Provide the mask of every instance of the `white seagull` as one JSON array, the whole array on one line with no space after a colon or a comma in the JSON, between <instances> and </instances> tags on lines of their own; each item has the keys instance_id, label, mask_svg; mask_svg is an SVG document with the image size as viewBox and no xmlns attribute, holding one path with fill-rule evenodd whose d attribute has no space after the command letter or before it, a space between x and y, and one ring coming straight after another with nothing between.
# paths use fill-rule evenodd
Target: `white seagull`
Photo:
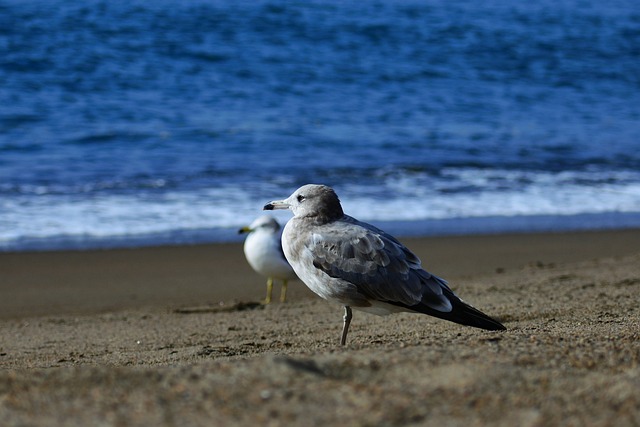
<instances>
[{"instance_id":1,"label":"white seagull","mask_svg":"<svg viewBox=\"0 0 640 427\"><path fill-rule=\"evenodd\" d=\"M345 345L352 314L352 308L379 315L385 315L398 312L410 312L426 314L461 324L488 330L506 330L502 324L469 305L456 296L444 280L424 270L418 257L392 236L375 227L344 214L339 200L333 189L327 186L309 184L301 187L286 199L270 202L264 206L265 210L290 209L294 215L284 228L282 239L284 254L298 277L314 292L323 298L343 305L345 310L341 344Z\"/></svg>"},{"instance_id":2,"label":"white seagull","mask_svg":"<svg viewBox=\"0 0 640 427\"><path fill-rule=\"evenodd\" d=\"M244 227L239 230L239 233L248 233L244 243L244 253L247 260L251 267L258 273L267 277L267 293L264 303L268 305L271 301L274 278L283 281L280 298L280 302L285 302L288 281L297 277L285 257L282 248L280 234L280 225L272 216L265 215L258 218L249 226Z\"/></svg>"}]
</instances>

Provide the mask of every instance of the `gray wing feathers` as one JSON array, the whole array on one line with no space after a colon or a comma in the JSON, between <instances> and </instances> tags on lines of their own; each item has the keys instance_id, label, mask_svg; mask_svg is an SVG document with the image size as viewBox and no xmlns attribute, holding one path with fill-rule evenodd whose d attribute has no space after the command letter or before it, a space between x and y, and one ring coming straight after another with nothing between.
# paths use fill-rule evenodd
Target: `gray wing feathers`
<instances>
[{"instance_id":1,"label":"gray wing feathers","mask_svg":"<svg viewBox=\"0 0 640 427\"><path fill-rule=\"evenodd\" d=\"M416 256L393 237L367 224L361 223L346 215L339 227L334 227L335 223L323 224L322 234L315 233L305 246L313 254L313 265L330 276L350 283L355 286L357 292L368 298L402 304L410 307L421 302L438 311L451 311L451 304L443 293L443 288L448 289L445 282L422 269L420 261Z\"/></svg>"}]
</instances>

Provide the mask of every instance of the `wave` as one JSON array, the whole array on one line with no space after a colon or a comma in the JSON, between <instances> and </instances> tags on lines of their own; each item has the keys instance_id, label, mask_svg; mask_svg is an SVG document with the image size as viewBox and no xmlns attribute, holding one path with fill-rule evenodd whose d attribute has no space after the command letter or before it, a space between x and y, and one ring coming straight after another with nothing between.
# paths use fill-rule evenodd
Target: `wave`
<instances>
[{"instance_id":1,"label":"wave","mask_svg":"<svg viewBox=\"0 0 640 427\"><path fill-rule=\"evenodd\" d=\"M437 178L430 174L412 172L387 175L375 185L344 180L334 185L342 201L346 213L369 222L405 222L434 221L456 221L489 218L626 214L640 214L640 177L633 171L612 173L544 172L459 169L443 170ZM262 213L261 208L267 201L288 196L298 186L285 181L277 183L242 183L180 191L168 189L127 193L61 194L34 191L29 194L0 200L0 209L4 213L0 220L0 248L20 247L20 241L68 238L86 240L134 240L146 236L177 236L186 234L219 238L220 234L246 225ZM285 222L291 215L287 212L278 212L280 222Z\"/></svg>"}]
</instances>

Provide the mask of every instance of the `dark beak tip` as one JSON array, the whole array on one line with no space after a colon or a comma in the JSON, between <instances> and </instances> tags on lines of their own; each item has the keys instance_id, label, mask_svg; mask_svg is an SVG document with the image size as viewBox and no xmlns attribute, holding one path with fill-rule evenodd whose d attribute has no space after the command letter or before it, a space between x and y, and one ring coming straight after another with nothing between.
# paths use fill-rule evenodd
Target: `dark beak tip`
<instances>
[{"instance_id":1,"label":"dark beak tip","mask_svg":"<svg viewBox=\"0 0 640 427\"><path fill-rule=\"evenodd\" d=\"M273 210L273 205L269 203L267 204L263 207L263 210Z\"/></svg>"}]
</instances>

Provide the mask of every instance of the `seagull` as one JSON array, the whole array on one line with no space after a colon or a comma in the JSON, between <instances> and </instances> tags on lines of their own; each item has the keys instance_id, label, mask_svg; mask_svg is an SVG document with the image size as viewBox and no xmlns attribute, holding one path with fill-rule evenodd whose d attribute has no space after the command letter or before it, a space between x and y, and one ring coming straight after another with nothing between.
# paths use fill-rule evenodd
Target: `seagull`
<instances>
[{"instance_id":1,"label":"seagull","mask_svg":"<svg viewBox=\"0 0 640 427\"><path fill-rule=\"evenodd\" d=\"M271 301L274 278L283 281L281 290L280 301L285 302L288 281L297 277L285 257L282 249L280 235L280 224L272 217L268 215L264 215L254 220L252 224L239 229L239 233L248 233L244 243L244 253L247 260L251 267L258 273L267 277L267 293L264 303L268 305Z\"/></svg>"},{"instance_id":2,"label":"seagull","mask_svg":"<svg viewBox=\"0 0 640 427\"><path fill-rule=\"evenodd\" d=\"M285 226L282 237L282 245L286 258L299 278L315 293L324 299L344 305L344 321L340 344L345 346L352 315L352 308L378 315L386 315L399 312L422 313L464 325L489 330L506 330L503 325L460 299L448 286L446 281L424 270L418 257L391 235L371 225L344 214L338 197L333 189L324 185L307 184L299 188L288 198L267 203L263 210L290 209L294 216Z\"/></svg>"}]
</instances>

